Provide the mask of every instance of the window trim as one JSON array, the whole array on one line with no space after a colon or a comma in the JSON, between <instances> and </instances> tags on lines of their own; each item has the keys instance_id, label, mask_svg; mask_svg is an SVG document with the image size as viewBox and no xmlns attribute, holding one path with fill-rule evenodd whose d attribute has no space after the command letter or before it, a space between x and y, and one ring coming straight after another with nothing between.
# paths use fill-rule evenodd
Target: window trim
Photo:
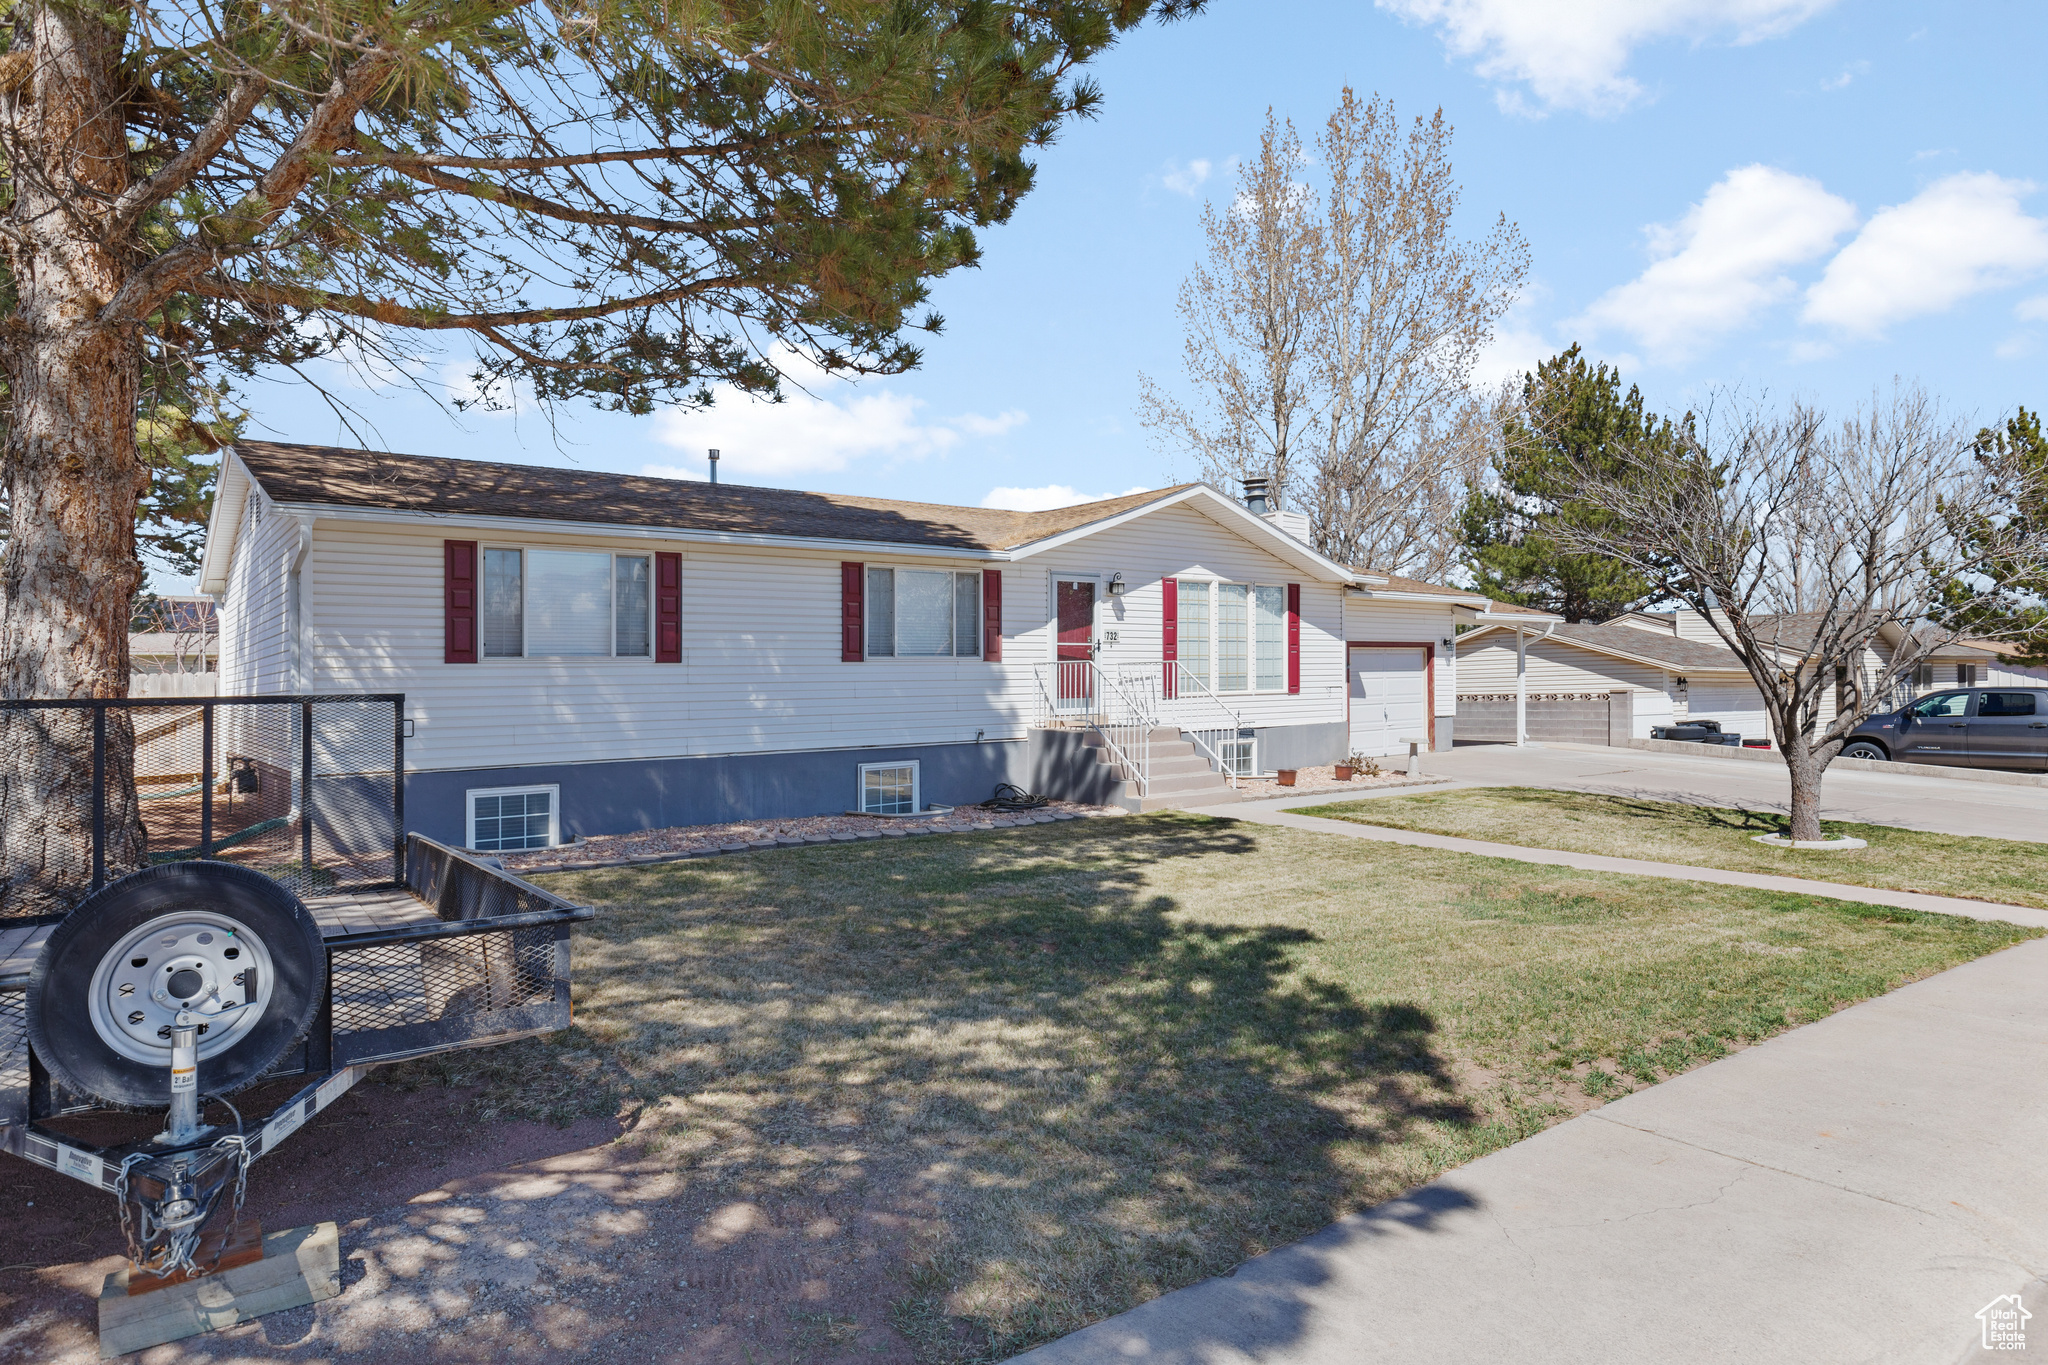
<instances>
[{"instance_id":1,"label":"window trim","mask_svg":"<svg viewBox=\"0 0 2048 1365\"><path fill-rule=\"evenodd\" d=\"M983 569L966 570L892 561L861 561L861 661L866 662L956 663L966 660L985 662L985 642L986 582ZM949 602L949 644L957 648L960 638L960 624L958 614L958 578L971 577L975 585L974 654L959 653L906 655L900 652L900 615L894 574L905 571L942 573L953 579ZM875 597L870 576L877 570L890 570L891 654L880 655L870 652L870 641L875 611Z\"/></svg>"},{"instance_id":2,"label":"window trim","mask_svg":"<svg viewBox=\"0 0 2048 1365\"><path fill-rule=\"evenodd\" d=\"M505 541L478 541L476 555L477 609L477 662L501 664L538 663L592 663L602 661L655 663L657 621L655 575L659 570L654 549L630 551L544 543L516 543ZM535 655L530 652L529 605L531 554L534 550L605 554L608 558L607 588L610 599L607 610L608 653L601 655ZM521 555L521 596L520 609L522 653L518 655L488 654L484 648L484 556L493 551L518 551ZM617 605L617 561L622 558L644 559L648 564L647 625L648 649L641 655L618 654Z\"/></svg>"},{"instance_id":3,"label":"window trim","mask_svg":"<svg viewBox=\"0 0 2048 1365\"><path fill-rule=\"evenodd\" d=\"M1177 574L1172 576L1176 581L1176 660L1186 666L1185 639L1178 627L1179 601L1192 585L1207 595L1209 610L1207 635L1209 652L1207 686L1218 697L1255 697L1296 695L1290 687L1288 678L1289 644L1286 633L1287 591L1290 584ZM1218 650L1220 639L1220 596L1214 589L1220 585L1241 586L1247 589L1246 646L1246 677L1248 683L1255 682L1258 676L1256 594L1260 589L1278 590L1282 601L1282 634L1279 641L1279 685L1269 688L1251 686L1241 689L1226 689L1221 686Z\"/></svg>"},{"instance_id":4,"label":"window trim","mask_svg":"<svg viewBox=\"0 0 2048 1365\"><path fill-rule=\"evenodd\" d=\"M921 780L921 761L916 759L880 761L857 764L856 777L856 790L853 809L863 815L880 814L889 819L894 813L878 813L868 811L865 805L866 787L865 778L870 771L884 769L899 769L907 766L911 770L912 808L910 814L920 814L924 808Z\"/></svg>"},{"instance_id":5,"label":"window trim","mask_svg":"<svg viewBox=\"0 0 2048 1365\"><path fill-rule=\"evenodd\" d=\"M465 790L465 814L464 847L467 851L485 853L513 852L529 850L481 850L476 847L476 802L479 797L485 797L545 793L550 794L547 842L542 847L556 847L561 844L560 829L561 807L559 784L530 784L516 786L470 789Z\"/></svg>"}]
</instances>

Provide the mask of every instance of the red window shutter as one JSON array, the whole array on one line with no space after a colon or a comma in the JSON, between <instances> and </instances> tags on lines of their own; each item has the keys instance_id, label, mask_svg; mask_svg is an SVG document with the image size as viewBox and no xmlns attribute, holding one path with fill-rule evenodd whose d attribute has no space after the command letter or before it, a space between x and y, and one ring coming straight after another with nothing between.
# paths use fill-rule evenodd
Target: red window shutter
<instances>
[{"instance_id":1,"label":"red window shutter","mask_svg":"<svg viewBox=\"0 0 2048 1365\"><path fill-rule=\"evenodd\" d=\"M1170 700L1177 696L1177 668L1173 666L1177 660L1177 579L1165 577L1162 581L1162 659L1167 666L1163 670L1163 695Z\"/></svg>"},{"instance_id":2,"label":"red window shutter","mask_svg":"<svg viewBox=\"0 0 2048 1365\"><path fill-rule=\"evenodd\" d=\"M680 663L682 654L680 643L680 566L681 556L679 552L656 552L655 557L655 619L656 641L655 660L659 663Z\"/></svg>"},{"instance_id":3,"label":"red window shutter","mask_svg":"<svg viewBox=\"0 0 2048 1365\"><path fill-rule=\"evenodd\" d=\"M864 660L864 563L842 562L842 651L841 658L843 662L858 662Z\"/></svg>"},{"instance_id":4,"label":"red window shutter","mask_svg":"<svg viewBox=\"0 0 2048 1365\"><path fill-rule=\"evenodd\" d=\"M478 542L447 540L444 544L444 663L478 663Z\"/></svg>"},{"instance_id":5,"label":"red window shutter","mask_svg":"<svg viewBox=\"0 0 2048 1365\"><path fill-rule=\"evenodd\" d=\"M983 656L986 661L993 662L1001 661L1002 654L1002 571L987 568L982 574Z\"/></svg>"},{"instance_id":6,"label":"red window shutter","mask_svg":"<svg viewBox=\"0 0 2048 1365\"><path fill-rule=\"evenodd\" d=\"M1287 650L1288 690L1290 694L1299 694L1301 689L1300 610L1300 584L1287 584Z\"/></svg>"}]
</instances>

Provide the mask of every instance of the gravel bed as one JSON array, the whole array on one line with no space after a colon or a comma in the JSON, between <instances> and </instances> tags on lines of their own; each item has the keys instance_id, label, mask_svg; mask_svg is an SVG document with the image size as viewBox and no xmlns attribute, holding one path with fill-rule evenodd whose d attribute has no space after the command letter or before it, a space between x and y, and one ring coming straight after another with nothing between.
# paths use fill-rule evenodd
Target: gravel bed
<instances>
[{"instance_id":1,"label":"gravel bed","mask_svg":"<svg viewBox=\"0 0 2048 1365\"><path fill-rule=\"evenodd\" d=\"M1451 781L1449 777L1409 776L1404 772L1392 771L1377 777L1357 776L1347 782L1336 781L1334 764L1298 769L1296 784L1291 787L1283 786L1273 779L1267 778L1242 781L1238 788L1242 801L1261 800L1287 796L1353 792L1360 793L1404 787L1440 784Z\"/></svg>"},{"instance_id":2,"label":"gravel bed","mask_svg":"<svg viewBox=\"0 0 2048 1365\"><path fill-rule=\"evenodd\" d=\"M617 835L589 837L554 848L498 855L506 869L517 873L568 871L660 862L769 848L985 830L1127 814L1122 808L1054 800L1036 811L1005 812L981 806L962 806L942 815L908 818L843 815L672 827Z\"/></svg>"}]
</instances>

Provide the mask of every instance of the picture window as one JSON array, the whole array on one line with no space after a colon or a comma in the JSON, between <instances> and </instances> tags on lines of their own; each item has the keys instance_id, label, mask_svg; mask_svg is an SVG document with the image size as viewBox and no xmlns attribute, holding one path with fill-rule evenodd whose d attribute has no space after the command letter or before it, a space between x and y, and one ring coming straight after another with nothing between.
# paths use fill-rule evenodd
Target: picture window
<instances>
[{"instance_id":1,"label":"picture window","mask_svg":"<svg viewBox=\"0 0 2048 1365\"><path fill-rule=\"evenodd\" d=\"M649 556L564 549L488 547L483 550L483 657L488 658L554 658L649 657L651 635L651 564Z\"/></svg>"}]
</instances>

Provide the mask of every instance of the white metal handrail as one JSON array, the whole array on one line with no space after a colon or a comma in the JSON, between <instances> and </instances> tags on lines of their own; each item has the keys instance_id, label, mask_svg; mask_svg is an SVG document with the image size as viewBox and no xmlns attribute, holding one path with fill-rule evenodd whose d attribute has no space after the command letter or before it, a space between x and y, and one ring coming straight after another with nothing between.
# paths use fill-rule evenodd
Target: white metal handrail
<instances>
[{"instance_id":1,"label":"white metal handrail","mask_svg":"<svg viewBox=\"0 0 2048 1365\"><path fill-rule=\"evenodd\" d=\"M1145 697L1158 721L1178 728L1234 788L1242 777L1225 750L1239 739L1241 720L1200 677L1176 660L1152 664L1128 665L1118 668L1117 682L1125 690Z\"/></svg>"},{"instance_id":2,"label":"white metal handrail","mask_svg":"<svg viewBox=\"0 0 2048 1365\"><path fill-rule=\"evenodd\" d=\"M1149 758L1151 733L1156 722L1149 709L1111 679L1093 660L1059 660L1035 666L1039 695L1041 729L1063 723L1078 724L1095 731L1140 798L1149 795Z\"/></svg>"}]
</instances>

